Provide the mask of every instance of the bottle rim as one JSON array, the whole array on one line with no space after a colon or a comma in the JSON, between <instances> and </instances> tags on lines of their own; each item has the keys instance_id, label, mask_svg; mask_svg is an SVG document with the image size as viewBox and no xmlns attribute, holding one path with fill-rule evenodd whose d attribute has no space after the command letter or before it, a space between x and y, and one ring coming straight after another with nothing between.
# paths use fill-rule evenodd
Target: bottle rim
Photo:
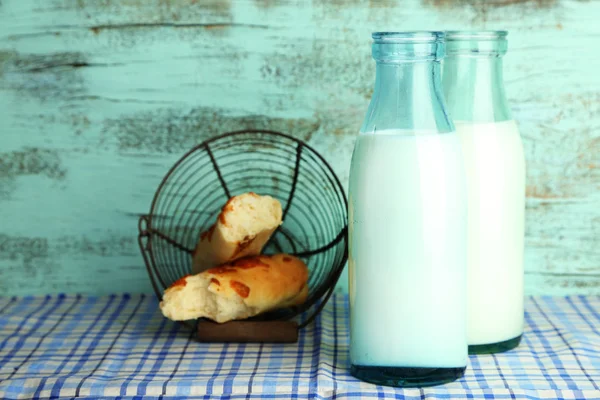
<instances>
[{"instance_id":1,"label":"bottle rim","mask_svg":"<svg viewBox=\"0 0 600 400\"><path fill-rule=\"evenodd\" d=\"M445 33L441 31L418 31L392 32L384 31L382 32L373 32L371 36L375 43L425 43L429 42L444 41Z\"/></svg>"},{"instance_id":2,"label":"bottle rim","mask_svg":"<svg viewBox=\"0 0 600 400\"><path fill-rule=\"evenodd\" d=\"M505 30L492 30L470 31L463 31L457 30L455 31L445 31L445 40L448 41L478 40L484 41L485 40L491 41L498 40L505 40L509 32Z\"/></svg>"}]
</instances>

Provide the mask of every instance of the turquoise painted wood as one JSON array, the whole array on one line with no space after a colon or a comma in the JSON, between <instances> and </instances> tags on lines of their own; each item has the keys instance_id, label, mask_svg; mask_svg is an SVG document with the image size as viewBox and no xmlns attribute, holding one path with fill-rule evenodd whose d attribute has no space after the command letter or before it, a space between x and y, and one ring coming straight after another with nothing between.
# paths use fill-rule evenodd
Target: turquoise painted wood
<instances>
[{"instance_id":1,"label":"turquoise painted wood","mask_svg":"<svg viewBox=\"0 0 600 400\"><path fill-rule=\"evenodd\" d=\"M598 49L600 2L568 0L459 0L349 1L120 0L0 0L0 294L146 292L151 290L136 244L138 214L147 213L155 189L165 172L183 152L206 137L225 131L242 128L268 128L285 131L308 141L330 161L345 185L353 143L373 90L374 66L370 56L370 31L378 30L473 29L509 29L509 50L505 60L507 92L522 132L528 165L526 251L526 291L537 294L600 293L600 57Z\"/></svg>"}]
</instances>

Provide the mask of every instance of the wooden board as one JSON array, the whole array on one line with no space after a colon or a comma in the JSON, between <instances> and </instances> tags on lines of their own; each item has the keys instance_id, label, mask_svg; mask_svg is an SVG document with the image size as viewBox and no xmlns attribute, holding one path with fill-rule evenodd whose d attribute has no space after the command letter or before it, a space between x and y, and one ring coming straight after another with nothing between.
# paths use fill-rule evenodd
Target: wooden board
<instances>
[{"instance_id":1,"label":"wooden board","mask_svg":"<svg viewBox=\"0 0 600 400\"><path fill-rule=\"evenodd\" d=\"M136 243L137 216L148 211L154 190L169 167L182 153L205 138L226 131L243 128L266 128L285 131L308 141L329 160L346 186L352 147L372 92L375 66L370 56L370 32L377 30L509 29L509 52L505 59L505 79L514 117L519 121L528 163L526 258L528 294L600 293L600 56L596 50L600 33L600 1L553 0L421 0L390 1L154 0L1 0L0 5L0 290L2 294L148 292L150 287Z\"/></svg>"}]
</instances>

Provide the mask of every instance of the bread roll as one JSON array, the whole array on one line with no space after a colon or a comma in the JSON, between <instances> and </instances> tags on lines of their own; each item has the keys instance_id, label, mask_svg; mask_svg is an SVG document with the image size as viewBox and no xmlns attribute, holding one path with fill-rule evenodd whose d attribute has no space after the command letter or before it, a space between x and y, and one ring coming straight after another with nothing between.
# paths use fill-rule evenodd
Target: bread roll
<instances>
[{"instance_id":1,"label":"bread roll","mask_svg":"<svg viewBox=\"0 0 600 400\"><path fill-rule=\"evenodd\" d=\"M219 323L248 318L267 311L301 304L306 300L308 293L308 269L300 259L286 254L280 254L271 256L264 255L244 258L208 270L196 275L189 275L177 281L165 291L160 307L164 316L175 321L203 318L208 318Z\"/></svg>"},{"instance_id":2,"label":"bread roll","mask_svg":"<svg viewBox=\"0 0 600 400\"><path fill-rule=\"evenodd\" d=\"M196 274L215 266L220 265L247 256L252 256L260 254L263 247L277 227L282 223L282 209L279 201L270 196L260 196L254 193L247 193L230 198L222 209L215 223L206 231L201 234L199 242L194 251L192 272Z\"/></svg>"}]
</instances>

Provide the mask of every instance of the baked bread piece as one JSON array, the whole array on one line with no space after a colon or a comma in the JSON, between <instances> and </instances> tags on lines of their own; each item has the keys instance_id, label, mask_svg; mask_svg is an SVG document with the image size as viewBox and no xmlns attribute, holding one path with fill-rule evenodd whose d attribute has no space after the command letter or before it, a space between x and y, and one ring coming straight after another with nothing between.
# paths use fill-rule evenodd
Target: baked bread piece
<instances>
[{"instance_id":1,"label":"baked bread piece","mask_svg":"<svg viewBox=\"0 0 600 400\"><path fill-rule=\"evenodd\" d=\"M308 270L304 262L297 258L286 254L278 254L271 256L264 255L244 258L208 270L196 275L189 275L173 283L165 292L160 307L164 316L175 321L203 318L208 318L219 323L248 318L267 311L301 304L306 300L308 293Z\"/></svg>"},{"instance_id":2,"label":"baked bread piece","mask_svg":"<svg viewBox=\"0 0 600 400\"><path fill-rule=\"evenodd\" d=\"M251 192L231 197L221 211L215 223L206 231L202 233L193 255L192 273L196 274L215 266L220 265L247 256L252 256L260 254L263 247L277 227L282 223L282 210L280 202L271 196L261 196Z\"/></svg>"}]
</instances>

